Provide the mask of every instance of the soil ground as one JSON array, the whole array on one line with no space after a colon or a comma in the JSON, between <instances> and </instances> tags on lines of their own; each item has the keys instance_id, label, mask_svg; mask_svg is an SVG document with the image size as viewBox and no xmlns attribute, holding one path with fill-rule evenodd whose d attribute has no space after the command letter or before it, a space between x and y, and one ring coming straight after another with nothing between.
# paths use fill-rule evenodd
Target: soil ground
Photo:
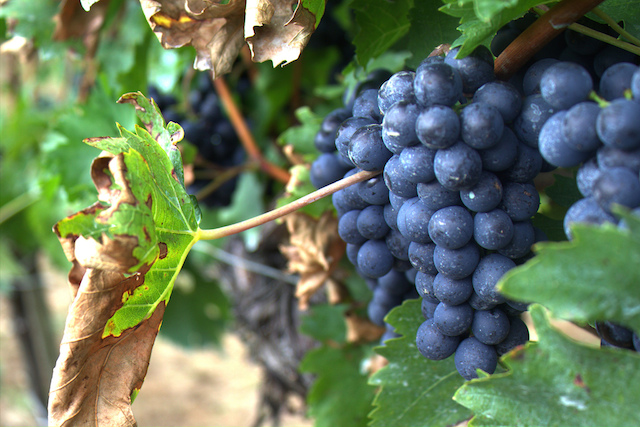
<instances>
[{"instance_id":1,"label":"soil ground","mask_svg":"<svg viewBox=\"0 0 640 427\"><path fill-rule=\"evenodd\" d=\"M250 361L246 347L236 336L229 334L223 338L223 349L186 350L161 337L156 340L145 382L133 406L133 411L139 426L251 426L256 419L259 399L259 386L262 374L260 367ZM46 424L42 408L38 408L29 392L29 381L19 343L15 336L11 319L11 310L5 297L0 295L0 427L26 427ZM48 270L46 284L47 299L51 308L58 341L62 334L67 309L71 299L67 288L65 275ZM301 415L286 415L281 420L281 426L312 426L313 422ZM303 402L290 402L294 407L301 408Z\"/></svg>"}]
</instances>

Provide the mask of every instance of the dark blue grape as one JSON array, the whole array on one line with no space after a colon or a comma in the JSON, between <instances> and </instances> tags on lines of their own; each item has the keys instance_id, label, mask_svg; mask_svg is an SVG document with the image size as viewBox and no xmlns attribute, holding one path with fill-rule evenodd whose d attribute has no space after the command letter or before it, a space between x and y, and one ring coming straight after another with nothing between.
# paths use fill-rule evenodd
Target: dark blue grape
<instances>
[{"instance_id":1,"label":"dark blue grape","mask_svg":"<svg viewBox=\"0 0 640 427\"><path fill-rule=\"evenodd\" d=\"M564 110L569 108L578 103L586 100L593 87L593 82L588 71L581 66L577 64L569 62L559 62L548 68L543 74L540 83L541 96L554 108Z\"/></svg>"},{"instance_id":2,"label":"dark blue grape","mask_svg":"<svg viewBox=\"0 0 640 427\"><path fill-rule=\"evenodd\" d=\"M640 102L623 99L616 99L610 103L607 107L601 110L596 122L596 127L598 135L605 145L625 150L634 150L640 148L640 107Z\"/></svg>"},{"instance_id":3,"label":"dark blue grape","mask_svg":"<svg viewBox=\"0 0 640 427\"><path fill-rule=\"evenodd\" d=\"M374 89L366 89L360 93L354 102L352 113L353 117L362 117L371 119L378 123L381 123L382 117L378 105L378 90Z\"/></svg>"},{"instance_id":4,"label":"dark blue grape","mask_svg":"<svg viewBox=\"0 0 640 427\"><path fill-rule=\"evenodd\" d=\"M417 186L417 190L418 196L429 209L437 210L447 206L460 205L462 204L460 197L460 192L449 190L444 187L437 181L433 181L428 183L419 183Z\"/></svg>"},{"instance_id":5,"label":"dark blue grape","mask_svg":"<svg viewBox=\"0 0 640 427\"><path fill-rule=\"evenodd\" d=\"M564 231L568 239L571 240L573 236L570 229L573 223L601 224L606 222L617 223L617 220L610 214L603 210L597 202L591 196L578 201L571 206L565 215L563 224L564 226Z\"/></svg>"},{"instance_id":6,"label":"dark blue grape","mask_svg":"<svg viewBox=\"0 0 640 427\"><path fill-rule=\"evenodd\" d=\"M543 159L538 150L534 149L527 145L519 142L517 145L517 156L515 162L501 174L503 180L521 183L532 181L541 171Z\"/></svg>"},{"instance_id":7,"label":"dark blue grape","mask_svg":"<svg viewBox=\"0 0 640 427\"><path fill-rule=\"evenodd\" d=\"M494 373L497 366L497 354L494 347L482 343L474 337L470 337L460 342L455 352L454 360L457 370L461 376L467 380L478 378L477 369L479 369L490 374Z\"/></svg>"},{"instance_id":8,"label":"dark blue grape","mask_svg":"<svg viewBox=\"0 0 640 427\"><path fill-rule=\"evenodd\" d=\"M618 204L632 209L640 206L640 181L637 174L627 168L619 167L616 167L603 170L598 178L594 181L592 189L593 197L600 206L607 212L611 212L612 204Z\"/></svg>"},{"instance_id":9,"label":"dark blue grape","mask_svg":"<svg viewBox=\"0 0 640 427\"><path fill-rule=\"evenodd\" d=\"M410 198L400 196L392 192L389 192L389 202L393 208L399 211L399 210L406 201L410 199Z\"/></svg>"},{"instance_id":10,"label":"dark blue grape","mask_svg":"<svg viewBox=\"0 0 640 427\"><path fill-rule=\"evenodd\" d=\"M406 174L408 180L415 183L424 182L432 182L435 178L435 174L433 164L436 152L436 150L430 149L423 145L414 146L405 148L400 154L400 161Z\"/></svg>"},{"instance_id":11,"label":"dark blue grape","mask_svg":"<svg viewBox=\"0 0 640 427\"><path fill-rule=\"evenodd\" d=\"M407 147L418 143L416 132L416 120L420 112L419 108L416 104L405 102L397 102L390 107L384 116L382 124L382 137L388 149L397 153L393 147Z\"/></svg>"},{"instance_id":12,"label":"dark blue grape","mask_svg":"<svg viewBox=\"0 0 640 427\"><path fill-rule=\"evenodd\" d=\"M491 345L495 345L503 341L508 335L510 327L510 323L508 317L502 310L496 308L491 310L475 311L473 321L471 327L471 331L474 337L484 344Z\"/></svg>"},{"instance_id":13,"label":"dark blue grape","mask_svg":"<svg viewBox=\"0 0 640 427\"><path fill-rule=\"evenodd\" d=\"M310 170L310 181L315 188L321 188L342 179L347 170L338 159L338 154L334 152L330 153L322 153L312 164Z\"/></svg>"},{"instance_id":14,"label":"dark blue grape","mask_svg":"<svg viewBox=\"0 0 640 427\"><path fill-rule=\"evenodd\" d=\"M510 317L510 325L509 332L504 340L495 346L497 354L501 356L519 345L524 345L529 339L529 333L526 325L519 317Z\"/></svg>"},{"instance_id":15,"label":"dark blue grape","mask_svg":"<svg viewBox=\"0 0 640 427\"><path fill-rule=\"evenodd\" d=\"M453 306L445 304L441 302L436 308L433 319L435 325L439 331L448 336L458 336L468 331L472 323L474 310L466 303Z\"/></svg>"},{"instance_id":16,"label":"dark blue grape","mask_svg":"<svg viewBox=\"0 0 640 427\"><path fill-rule=\"evenodd\" d=\"M352 210L342 215L339 221L338 228L338 233L344 242L357 245L361 245L368 239L359 233L357 225L357 220L361 210Z\"/></svg>"},{"instance_id":17,"label":"dark blue grape","mask_svg":"<svg viewBox=\"0 0 640 427\"><path fill-rule=\"evenodd\" d=\"M372 119L362 118L349 118L341 124L337 131L335 141L335 147L337 150L346 161L351 162L349 158L349 146L352 135L360 128L375 123Z\"/></svg>"},{"instance_id":18,"label":"dark blue grape","mask_svg":"<svg viewBox=\"0 0 640 427\"><path fill-rule=\"evenodd\" d=\"M387 247L387 244L382 240L368 240L363 244L358 252L357 261L358 269L366 276L374 278L381 277L388 273L391 269L393 265L393 256Z\"/></svg>"},{"instance_id":19,"label":"dark blue grape","mask_svg":"<svg viewBox=\"0 0 640 427\"><path fill-rule=\"evenodd\" d=\"M460 197L464 205L469 209L475 212L487 212L496 208L502 199L502 184L498 177L491 172L483 171L477 184L469 189L460 191Z\"/></svg>"},{"instance_id":20,"label":"dark blue grape","mask_svg":"<svg viewBox=\"0 0 640 427\"><path fill-rule=\"evenodd\" d=\"M342 109L337 109L331 112L324 118L319 131L316 135L314 142L317 149L322 152L326 153L330 153L336 150L335 141L339 127L343 122L351 116L351 112L347 109L340 108Z\"/></svg>"},{"instance_id":21,"label":"dark blue grape","mask_svg":"<svg viewBox=\"0 0 640 427\"><path fill-rule=\"evenodd\" d=\"M398 155L394 155L389 159L384 168L383 176L386 185L391 192L399 196L406 198L411 198L417 196L417 191L416 184L407 179L407 174Z\"/></svg>"},{"instance_id":22,"label":"dark blue grape","mask_svg":"<svg viewBox=\"0 0 640 427\"><path fill-rule=\"evenodd\" d=\"M357 255L361 245L351 244L347 244L346 247L346 251L347 257L349 260L353 265L357 265Z\"/></svg>"},{"instance_id":23,"label":"dark blue grape","mask_svg":"<svg viewBox=\"0 0 640 427\"><path fill-rule=\"evenodd\" d=\"M640 101L640 67L639 69L635 71L632 77L631 85L631 89L633 98L637 101Z\"/></svg>"},{"instance_id":24,"label":"dark blue grape","mask_svg":"<svg viewBox=\"0 0 640 427\"><path fill-rule=\"evenodd\" d=\"M416 345L421 354L428 359L433 360L442 360L447 358L455 352L459 345L460 340L458 337L448 336L441 333L435 326L433 319L428 319L419 326L416 336Z\"/></svg>"},{"instance_id":25,"label":"dark blue grape","mask_svg":"<svg viewBox=\"0 0 640 427\"><path fill-rule=\"evenodd\" d=\"M535 242L535 232L533 226L530 221L522 221L513 223L513 237L507 245L498 250L499 253L512 259L517 259L525 256L530 253L531 247Z\"/></svg>"},{"instance_id":26,"label":"dark blue grape","mask_svg":"<svg viewBox=\"0 0 640 427\"><path fill-rule=\"evenodd\" d=\"M378 92L378 107L383 114L386 114L387 110L395 103L400 101L415 102L414 89L414 81L415 73L410 71L400 71L391 76L387 81L382 84Z\"/></svg>"},{"instance_id":27,"label":"dark blue grape","mask_svg":"<svg viewBox=\"0 0 640 427\"><path fill-rule=\"evenodd\" d=\"M482 162L480 156L477 151L462 142L459 142L454 145L446 149L442 149L437 151L434 162L434 169L437 180L446 188L453 191L458 191L473 187L479 180L482 170Z\"/></svg>"},{"instance_id":28,"label":"dark blue grape","mask_svg":"<svg viewBox=\"0 0 640 427\"><path fill-rule=\"evenodd\" d=\"M523 101L523 105L521 113L516 119L513 125L513 129L519 139L528 145L533 148L538 148L538 137L542 128L548 119L553 115L555 111L553 107L545 101L541 94L527 96Z\"/></svg>"},{"instance_id":29,"label":"dark blue grape","mask_svg":"<svg viewBox=\"0 0 640 427\"><path fill-rule=\"evenodd\" d=\"M429 148L436 149L441 149L450 147L459 140L460 132L460 120L458 115L451 108L441 105L432 105L421 112L418 116L416 122L416 135L420 142Z\"/></svg>"},{"instance_id":30,"label":"dark blue grape","mask_svg":"<svg viewBox=\"0 0 640 427\"><path fill-rule=\"evenodd\" d=\"M540 203L540 198L535 186L531 183L516 183L510 182L503 185L503 197L500 208L506 212L513 221L523 221L531 218L538 210Z\"/></svg>"},{"instance_id":31,"label":"dark blue grape","mask_svg":"<svg viewBox=\"0 0 640 427\"><path fill-rule=\"evenodd\" d=\"M394 295L405 295L409 290L414 289L412 285L407 279L404 273L398 271L393 269L388 273L378 279L378 287L382 290L389 294Z\"/></svg>"},{"instance_id":32,"label":"dark blue grape","mask_svg":"<svg viewBox=\"0 0 640 427\"><path fill-rule=\"evenodd\" d=\"M550 163L559 167L571 167L576 166L591 157L589 153L575 150L568 145L563 134L563 122L567 112L561 111L552 116L545 124L542 129L539 136L539 150L543 158Z\"/></svg>"},{"instance_id":33,"label":"dark blue grape","mask_svg":"<svg viewBox=\"0 0 640 427\"><path fill-rule=\"evenodd\" d=\"M518 141L512 130L508 128L504 128L502 136L496 146L486 150L478 150L484 170L494 172L499 172L505 170L515 163L518 156Z\"/></svg>"},{"instance_id":34,"label":"dark blue grape","mask_svg":"<svg viewBox=\"0 0 640 427\"><path fill-rule=\"evenodd\" d=\"M502 117L504 123L510 123L517 117L521 110L523 101L521 95L512 83L498 81L487 83L479 88L475 93L473 97L473 103L479 102L491 105L498 110Z\"/></svg>"},{"instance_id":35,"label":"dark blue grape","mask_svg":"<svg viewBox=\"0 0 640 427\"><path fill-rule=\"evenodd\" d=\"M357 228L360 234L367 239L373 239L375 240L384 238L390 229L386 223L384 217L384 208L379 205L373 205L367 207L360 212L357 219Z\"/></svg>"},{"instance_id":36,"label":"dark blue grape","mask_svg":"<svg viewBox=\"0 0 640 427\"><path fill-rule=\"evenodd\" d=\"M508 214L500 209L491 210L493 211L477 213L474 218L474 232L473 236L476 243L485 249L494 250L500 249L504 247L512 240L514 233L513 223Z\"/></svg>"},{"instance_id":37,"label":"dark blue grape","mask_svg":"<svg viewBox=\"0 0 640 427\"><path fill-rule=\"evenodd\" d=\"M472 274L476 268L480 258L480 254L477 246L473 241L461 248L457 249L447 249L442 247L436 246L434 253L434 263L438 272L448 276L453 279L462 279Z\"/></svg>"},{"instance_id":38,"label":"dark blue grape","mask_svg":"<svg viewBox=\"0 0 640 427\"><path fill-rule=\"evenodd\" d=\"M462 96L463 84L461 76L457 70L444 62L432 62L426 64L420 65L416 71L414 83L414 91L417 102L424 107L436 104L448 106L453 106Z\"/></svg>"},{"instance_id":39,"label":"dark blue grape","mask_svg":"<svg viewBox=\"0 0 640 427\"><path fill-rule=\"evenodd\" d=\"M524 95L527 96L541 93L540 92L540 83L543 73L551 66L559 62L557 59L550 58L546 58L536 62L528 68L524 76L523 85Z\"/></svg>"},{"instance_id":40,"label":"dark blue grape","mask_svg":"<svg viewBox=\"0 0 640 427\"><path fill-rule=\"evenodd\" d=\"M488 310L497 307L498 303L486 300L481 297L474 291L471 295L467 301L471 307L475 310Z\"/></svg>"},{"instance_id":41,"label":"dark blue grape","mask_svg":"<svg viewBox=\"0 0 640 427\"><path fill-rule=\"evenodd\" d=\"M502 136L504 126L504 122L500 113L496 108L489 104L481 102L475 102L463 109L460 117L461 123L461 136L463 141L472 148L478 149L488 149L494 147L499 141Z\"/></svg>"},{"instance_id":42,"label":"dark blue grape","mask_svg":"<svg viewBox=\"0 0 640 427\"><path fill-rule=\"evenodd\" d=\"M367 203L375 205L384 205L389 203L389 192L381 176L377 176L357 184L357 193Z\"/></svg>"},{"instance_id":43,"label":"dark blue grape","mask_svg":"<svg viewBox=\"0 0 640 427\"><path fill-rule=\"evenodd\" d=\"M608 45L595 55L593 65L595 73L601 78L605 70L618 63L631 63L635 61L636 57L633 53L612 45Z\"/></svg>"},{"instance_id":44,"label":"dark blue grape","mask_svg":"<svg viewBox=\"0 0 640 427\"><path fill-rule=\"evenodd\" d=\"M445 304L455 306L463 303L467 301L473 292L473 287L470 276L459 280L455 280L441 274L435 276L433 283L433 292L436 298Z\"/></svg>"},{"instance_id":45,"label":"dark blue grape","mask_svg":"<svg viewBox=\"0 0 640 427\"><path fill-rule=\"evenodd\" d=\"M480 45L469 55L460 59L456 59L456 56L460 50L460 46L453 49L451 49L445 58L445 64L448 64L457 69L461 76L463 89L465 93L473 93L484 84L495 80L493 58L493 56L486 46Z\"/></svg>"},{"instance_id":46,"label":"dark blue grape","mask_svg":"<svg viewBox=\"0 0 640 427\"><path fill-rule=\"evenodd\" d=\"M610 101L615 99L624 97L624 91L630 89L633 75L638 69L636 65L626 62L622 62L613 65L605 70L600 80L599 93L603 98Z\"/></svg>"},{"instance_id":47,"label":"dark blue grape","mask_svg":"<svg viewBox=\"0 0 640 427\"><path fill-rule=\"evenodd\" d=\"M432 241L429 235L429 221L435 211L428 208L422 200L416 197L409 200L403 204L399 211L397 219L398 230L402 233L402 235L411 241L422 243L428 243Z\"/></svg>"},{"instance_id":48,"label":"dark blue grape","mask_svg":"<svg viewBox=\"0 0 640 427\"><path fill-rule=\"evenodd\" d=\"M398 231L391 229L385 238L385 241L389 251L396 258L400 260L407 261L409 260L408 255L408 248L411 241L405 237Z\"/></svg>"},{"instance_id":49,"label":"dark blue grape","mask_svg":"<svg viewBox=\"0 0 640 427\"><path fill-rule=\"evenodd\" d=\"M459 206L449 206L439 210L432 214L428 224L428 233L432 241L438 245L447 249L457 249L467 244L471 239L473 235L473 219L466 208Z\"/></svg>"},{"instance_id":50,"label":"dark blue grape","mask_svg":"<svg viewBox=\"0 0 640 427\"><path fill-rule=\"evenodd\" d=\"M382 127L379 125L368 125L358 129L352 136L349 145L348 154L350 159L357 168L368 171L379 171L383 169L386 163L392 155L386 148L382 138Z\"/></svg>"},{"instance_id":51,"label":"dark blue grape","mask_svg":"<svg viewBox=\"0 0 640 427\"><path fill-rule=\"evenodd\" d=\"M640 173L640 149L628 151L608 146L604 146L599 149L597 153L597 162L600 169L606 169L616 167L624 167L631 170L636 173Z\"/></svg>"},{"instance_id":52,"label":"dark blue grape","mask_svg":"<svg viewBox=\"0 0 640 427\"><path fill-rule=\"evenodd\" d=\"M623 326L609 321L603 322L596 322L596 330L599 336L605 341L613 346L624 348L633 348L633 331Z\"/></svg>"},{"instance_id":53,"label":"dark blue grape","mask_svg":"<svg viewBox=\"0 0 640 427\"><path fill-rule=\"evenodd\" d=\"M437 274L437 270L435 266L433 258L436 245L433 243L428 243L424 244L415 242L411 242L408 249L409 260L414 268L423 273L433 275Z\"/></svg>"},{"instance_id":54,"label":"dark blue grape","mask_svg":"<svg viewBox=\"0 0 640 427\"><path fill-rule=\"evenodd\" d=\"M417 292L424 300L438 304L439 300L435 296L433 286L435 275L418 272L416 275L415 284L415 288Z\"/></svg>"},{"instance_id":55,"label":"dark blue grape","mask_svg":"<svg viewBox=\"0 0 640 427\"><path fill-rule=\"evenodd\" d=\"M385 221L390 228L396 230L397 232L397 217L398 211L390 204L388 204L384 206L384 210L383 212Z\"/></svg>"},{"instance_id":56,"label":"dark blue grape","mask_svg":"<svg viewBox=\"0 0 640 427\"><path fill-rule=\"evenodd\" d=\"M421 311L423 316L426 320L431 319L433 319L433 316L436 308L439 303L440 302L433 302L427 299L423 299L421 305ZM455 338L453 337L446 337L449 338Z\"/></svg>"},{"instance_id":57,"label":"dark blue grape","mask_svg":"<svg viewBox=\"0 0 640 427\"><path fill-rule=\"evenodd\" d=\"M340 190L344 192L344 199L346 203L349 208L348 210L359 209L363 209L369 205L369 204L360 197L357 186L353 185ZM344 179L351 176L361 171L357 168L353 168L345 174Z\"/></svg>"},{"instance_id":58,"label":"dark blue grape","mask_svg":"<svg viewBox=\"0 0 640 427\"><path fill-rule=\"evenodd\" d=\"M495 285L506 272L515 267L515 263L510 259L502 255L494 253L485 256L479 262L477 268L473 274L472 281L474 289L480 298L490 302L494 302L499 304L505 302L505 298L495 289Z\"/></svg>"},{"instance_id":59,"label":"dark blue grape","mask_svg":"<svg viewBox=\"0 0 640 427\"><path fill-rule=\"evenodd\" d=\"M564 137L565 144L572 149L578 151L591 153L603 144L598 137L596 130L596 121L601 108L595 102L582 102L575 105L569 109L564 117L562 124L562 133Z\"/></svg>"}]
</instances>

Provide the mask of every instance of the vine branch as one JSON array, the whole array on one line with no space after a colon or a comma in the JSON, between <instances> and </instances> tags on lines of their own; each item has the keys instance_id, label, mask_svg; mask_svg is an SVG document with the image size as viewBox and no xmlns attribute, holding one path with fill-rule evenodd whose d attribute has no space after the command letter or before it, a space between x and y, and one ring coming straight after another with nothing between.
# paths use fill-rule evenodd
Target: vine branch
<instances>
[{"instance_id":1,"label":"vine branch","mask_svg":"<svg viewBox=\"0 0 640 427\"><path fill-rule=\"evenodd\" d=\"M265 159L260 150L240 111L234 101L225 80L221 77L213 80L215 88L228 113L232 124L242 144L250 158L254 161L259 164L261 170L262 170L274 178L286 184L290 178L290 174L285 170L277 166Z\"/></svg>"},{"instance_id":2,"label":"vine branch","mask_svg":"<svg viewBox=\"0 0 640 427\"><path fill-rule=\"evenodd\" d=\"M336 182L304 196L286 205L250 219L234 224L214 229L204 230L198 230L196 237L197 240L213 240L239 233L282 217L325 197L354 184L367 180L381 173L377 172L362 171L349 177L340 180Z\"/></svg>"},{"instance_id":3,"label":"vine branch","mask_svg":"<svg viewBox=\"0 0 640 427\"><path fill-rule=\"evenodd\" d=\"M604 1L605 0L563 0L539 18L516 38L496 59L494 66L494 71L497 78L501 80L507 80L518 70L536 53L573 23Z\"/></svg>"}]
</instances>

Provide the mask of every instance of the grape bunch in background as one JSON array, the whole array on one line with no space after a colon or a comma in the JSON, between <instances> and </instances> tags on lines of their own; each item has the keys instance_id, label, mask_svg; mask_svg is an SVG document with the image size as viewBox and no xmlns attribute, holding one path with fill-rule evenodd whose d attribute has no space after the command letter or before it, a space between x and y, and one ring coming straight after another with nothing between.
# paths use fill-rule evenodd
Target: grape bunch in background
<instances>
[{"instance_id":1,"label":"grape bunch in background","mask_svg":"<svg viewBox=\"0 0 640 427\"><path fill-rule=\"evenodd\" d=\"M311 182L318 188L361 170L383 171L382 175L335 193L332 200L339 216L339 234L347 244L347 256L374 291L368 310L372 322L382 325L387 312L407 298L421 297L425 321L418 330L416 344L423 356L437 361L453 355L458 371L466 380L477 377L476 368L493 374L499 356L528 340L528 330L519 317L527 305L507 300L495 290L495 285L507 271L531 257L530 246L546 236L532 225L531 221L541 202L532 180L539 174L560 167L570 167L593 158L597 147L583 148L580 156L558 146L557 124L574 104L586 101L591 90L572 71L581 67L574 62L546 58L528 65L510 83L494 81L492 53L482 46L465 59L455 60L456 48L443 57L426 58L416 71L399 71L376 89L362 90L351 106L328 114L316 138L316 146L322 153L311 167ZM638 180L638 149L625 137L618 159L636 166L624 174L624 190L616 187L622 172L609 181L601 180L606 202L624 199L629 208L640 206ZM600 84L611 94L625 89L609 87L620 82L618 68L638 74L636 65L629 63L607 67ZM582 58L566 41L558 40L554 49L568 59ZM634 126L640 124L639 102L621 99L610 104L622 103L636 117ZM602 123L608 130L620 121L621 109L614 116L603 113ZM598 122L581 110L572 114L579 119ZM589 216L571 217L568 221L589 221ZM605 62L614 64L626 58L620 55ZM557 160L570 155L571 163ZM613 169L623 166L608 160ZM389 329L383 340L394 335ZM585 127L575 124L573 128L580 131ZM602 95L613 100L617 95Z\"/></svg>"},{"instance_id":2,"label":"grape bunch in background","mask_svg":"<svg viewBox=\"0 0 640 427\"><path fill-rule=\"evenodd\" d=\"M150 88L150 96L155 99L164 115L166 121L173 121L181 124L185 133L185 139L197 147L199 156L194 169L195 180L186 190L191 194L196 194L212 183L215 179L228 170L239 167L245 162L246 154L229 119L223 114L221 102L207 73L200 73L195 80L195 85L188 95L188 102L191 113L187 116L178 112L176 100L172 96L160 94L155 88ZM230 205L238 179L238 174L233 174L229 179L223 180L218 187L209 192L199 202L209 207L222 207Z\"/></svg>"}]
</instances>

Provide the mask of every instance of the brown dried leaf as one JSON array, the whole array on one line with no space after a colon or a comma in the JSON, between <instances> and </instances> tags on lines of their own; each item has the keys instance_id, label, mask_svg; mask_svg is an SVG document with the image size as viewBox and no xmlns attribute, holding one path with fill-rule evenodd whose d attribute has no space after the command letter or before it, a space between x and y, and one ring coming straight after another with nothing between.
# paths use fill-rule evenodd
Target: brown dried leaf
<instances>
[{"instance_id":1,"label":"brown dried leaf","mask_svg":"<svg viewBox=\"0 0 640 427\"><path fill-rule=\"evenodd\" d=\"M302 0L247 0L246 12L245 35L246 40L251 50L253 60L257 62L272 60L274 67L280 64L285 65L297 59L306 45L315 28L316 17L302 6Z\"/></svg>"},{"instance_id":2,"label":"brown dried leaf","mask_svg":"<svg viewBox=\"0 0 640 427\"><path fill-rule=\"evenodd\" d=\"M165 49L170 49L190 45L194 47L197 54L194 68L201 70L212 70L214 77L227 73L231 70L232 65L244 43L244 20L245 0L232 0L225 4L221 1L203 0L140 0L143 11L152 29Z\"/></svg>"},{"instance_id":3,"label":"brown dried leaf","mask_svg":"<svg viewBox=\"0 0 640 427\"><path fill-rule=\"evenodd\" d=\"M353 343L372 342L380 339L385 332L385 328L374 324L368 319L360 317L352 313L346 313L347 335L347 342Z\"/></svg>"},{"instance_id":4,"label":"brown dried leaf","mask_svg":"<svg viewBox=\"0 0 640 427\"><path fill-rule=\"evenodd\" d=\"M60 9L57 15L54 17L56 24L53 36L54 40L62 41L72 38L82 38L86 47L93 44L104 21L109 4L109 0L102 0L95 4L89 11L85 11L78 0L63 0L60 5Z\"/></svg>"},{"instance_id":5,"label":"brown dried leaf","mask_svg":"<svg viewBox=\"0 0 640 427\"><path fill-rule=\"evenodd\" d=\"M290 236L290 245L280 247L281 251L289 261L289 271L300 275L296 293L301 309L307 309L309 298L328 281L344 253L345 244L339 237L337 233L337 220L331 212L326 212L317 220L303 213L296 212L287 216L285 220Z\"/></svg>"}]
</instances>

